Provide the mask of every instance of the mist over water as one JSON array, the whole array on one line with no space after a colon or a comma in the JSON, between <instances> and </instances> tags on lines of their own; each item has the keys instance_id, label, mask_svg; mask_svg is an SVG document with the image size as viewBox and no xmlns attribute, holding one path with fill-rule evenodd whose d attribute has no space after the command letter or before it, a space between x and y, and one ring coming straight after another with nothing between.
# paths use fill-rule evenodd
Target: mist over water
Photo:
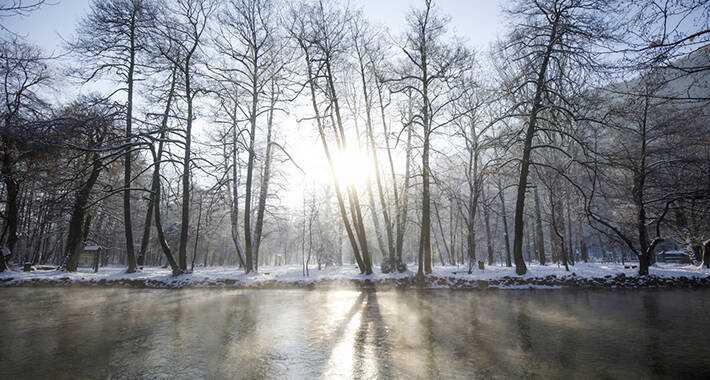
<instances>
[{"instance_id":1,"label":"mist over water","mask_svg":"<svg viewBox=\"0 0 710 380\"><path fill-rule=\"evenodd\" d=\"M296 290L195 290L75 289L16 288L0 290L5 302L0 312L4 327L0 330L0 378L294 378L458 378L563 377L647 378L710 375L710 349L709 290L639 291L505 291L483 292L432 291L417 292L336 290L318 291Z\"/></svg>"}]
</instances>

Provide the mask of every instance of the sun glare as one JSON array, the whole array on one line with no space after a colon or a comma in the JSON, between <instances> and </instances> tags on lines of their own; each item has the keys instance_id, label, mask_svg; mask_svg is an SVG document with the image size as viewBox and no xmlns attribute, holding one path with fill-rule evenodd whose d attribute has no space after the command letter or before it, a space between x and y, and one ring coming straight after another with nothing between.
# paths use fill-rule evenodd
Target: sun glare
<instances>
[{"instance_id":1,"label":"sun glare","mask_svg":"<svg viewBox=\"0 0 710 380\"><path fill-rule=\"evenodd\" d=\"M341 186L353 186L358 189L363 189L369 178L371 165L367 155L358 149L350 149L335 154L333 158L338 181ZM331 180L330 175L328 175L328 179Z\"/></svg>"}]
</instances>

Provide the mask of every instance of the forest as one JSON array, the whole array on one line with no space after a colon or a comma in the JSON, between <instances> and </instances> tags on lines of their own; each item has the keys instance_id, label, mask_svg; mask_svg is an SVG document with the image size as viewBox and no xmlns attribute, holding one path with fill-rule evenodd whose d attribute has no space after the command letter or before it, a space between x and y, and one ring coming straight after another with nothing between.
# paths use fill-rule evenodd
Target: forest
<instances>
[{"instance_id":1,"label":"forest","mask_svg":"<svg viewBox=\"0 0 710 380\"><path fill-rule=\"evenodd\" d=\"M527 274L530 264L571 268L581 262L630 262L645 276L661 251L683 251L692 264L710 266L710 3L703 0L511 0L502 2L505 21L498 39L485 48L473 48L467 38L456 33L446 8L434 0L419 0L389 26L369 20L359 3L334 0L93 0L65 42L49 52L5 22L63 5L55 0L0 0L0 221L0 271L17 270L23 266L51 266L67 272L77 271L87 246L101 246L101 266L122 266L129 274L150 267L167 267L175 277L218 266L249 274L267 267L298 266L306 276L315 269L347 265L364 274L412 271L423 279L437 266L461 266L470 273L486 266L512 267L517 275Z\"/></svg>"}]
</instances>

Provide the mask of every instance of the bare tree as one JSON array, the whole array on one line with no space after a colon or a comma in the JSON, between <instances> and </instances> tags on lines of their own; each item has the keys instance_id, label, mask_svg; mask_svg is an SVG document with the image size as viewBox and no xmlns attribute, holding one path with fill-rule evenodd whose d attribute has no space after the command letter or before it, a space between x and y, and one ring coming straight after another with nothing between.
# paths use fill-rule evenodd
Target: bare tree
<instances>
[{"instance_id":1,"label":"bare tree","mask_svg":"<svg viewBox=\"0 0 710 380\"><path fill-rule=\"evenodd\" d=\"M673 1L651 0L642 2L625 0L620 2L628 16L624 21L625 27L625 43L618 50L625 56L625 64L647 70L657 68L675 69L672 80L677 80L710 70L710 66L704 60L686 59L690 57L707 55L707 46L710 41L710 3L706 0L683 0ZM672 97L708 101L710 97L702 94L708 89L702 81L689 81L685 94L676 94Z\"/></svg>"},{"instance_id":2,"label":"bare tree","mask_svg":"<svg viewBox=\"0 0 710 380\"><path fill-rule=\"evenodd\" d=\"M187 251L190 217L191 172L192 158L192 130L195 117L194 104L196 96L203 91L196 81L199 75L198 70L200 49L203 43L203 35L207 27L208 21L216 8L216 3L211 0L192 1L188 0L176 0L160 11L167 13L160 20L160 25L157 32L166 42L163 49L174 53L164 55L172 64L177 66L183 80L182 87L182 97L186 107L184 119L185 123L181 181L182 193L180 238L178 252L178 265L183 272L187 271Z\"/></svg>"},{"instance_id":3,"label":"bare tree","mask_svg":"<svg viewBox=\"0 0 710 380\"><path fill-rule=\"evenodd\" d=\"M75 196L68 228L68 234L64 249L64 268L68 271L76 271L80 254L83 247L82 240L87 224L86 217L92 190L106 166L106 162L111 162L120 154L120 150L116 153L112 146L119 135L120 129L116 127L116 121L120 119L123 110L117 105L94 98L83 98L69 106L59 118L57 134L61 135L62 144L75 151L77 156L73 161L76 163L79 178Z\"/></svg>"},{"instance_id":4,"label":"bare tree","mask_svg":"<svg viewBox=\"0 0 710 380\"><path fill-rule=\"evenodd\" d=\"M327 138L324 121L325 117L318 102L319 94L324 96L331 111L330 120L336 144L335 153L348 151L348 145L335 83L336 60L344 48L346 41L349 11L337 9L326 9L324 3L320 2L312 6L303 4L299 10L292 10L292 18L294 24L289 33L299 46L305 60L307 84L310 90L312 104L320 138L328 162L337 196L339 211L355 257L361 272L368 274L372 273L372 265L359 197L353 184L341 185L335 164L332 148ZM343 193L343 188L347 197L350 212L348 216Z\"/></svg>"},{"instance_id":5,"label":"bare tree","mask_svg":"<svg viewBox=\"0 0 710 380\"><path fill-rule=\"evenodd\" d=\"M353 45L357 59L357 63L366 117L366 136L373 161L373 168L379 201L387 239L386 246L386 255L392 263L396 262L396 244L393 230L394 226L390 216L391 214L386 198L386 190L380 167L378 148L375 142L375 136L372 111L373 107L372 90L369 77L378 75L369 54L374 50L374 39L378 37L369 29L368 24L358 16L352 20L352 31ZM383 112L382 90L376 82L381 107ZM388 154L391 164L391 153L388 148ZM382 121L385 129L386 127L384 115ZM396 183L393 179L392 185L396 187ZM373 216L376 222L377 217Z\"/></svg>"},{"instance_id":6,"label":"bare tree","mask_svg":"<svg viewBox=\"0 0 710 380\"><path fill-rule=\"evenodd\" d=\"M485 120L485 109L489 101L485 90L481 85L472 71L460 79L464 82L460 86L463 93L453 105L457 108L456 115L462 115L453 122L457 127L456 135L464 140L465 167L464 176L468 194L465 204L466 212L463 218L466 226L466 239L469 264L469 273L471 273L476 260L476 225L480 201L483 191L484 181L489 171L489 166L493 164L493 160L485 156L486 151L491 148L492 140L486 135L493 124ZM472 59L471 66L475 66L476 62Z\"/></svg>"},{"instance_id":7,"label":"bare tree","mask_svg":"<svg viewBox=\"0 0 710 380\"><path fill-rule=\"evenodd\" d=\"M9 250L0 255L0 272L6 269L6 257L14 253L18 239L19 215L19 197L22 178L21 171L21 163L32 157L32 141L42 136L37 123L43 120L47 105L41 96L43 90L46 90L51 83L50 71L39 49L16 39L0 42L0 82L2 101L0 111L2 126L0 130L0 174L5 187L6 195L2 235L0 239L3 248Z\"/></svg>"},{"instance_id":8,"label":"bare tree","mask_svg":"<svg viewBox=\"0 0 710 380\"><path fill-rule=\"evenodd\" d=\"M82 20L76 32L77 36L69 45L80 63L76 71L84 81L90 81L100 76L108 75L116 78L121 85L115 92L124 92L126 97L126 114L123 199L124 211L124 223L128 272L136 272L137 262L134 250L133 228L131 210L132 154L135 149L133 128L134 120L134 98L136 78L141 72L141 56L145 51L147 35L151 22L151 14L150 3L145 0L112 0L108 1L96 0L91 3L90 11Z\"/></svg>"},{"instance_id":9,"label":"bare tree","mask_svg":"<svg viewBox=\"0 0 710 380\"><path fill-rule=\"evenodd\" d=\"M27 15L39 9L43 6L49 3L45 0L7 0L0 3L0 19L16 16L22 16ZM0 31L5 31L12 35L15 34L0 22Z\"/></svg>"},{"instance_id":10,"label":"bare tree","mask_svg":"<svg viewBox=\"0 0 710 380\"><path fill-rule=\"evenodd\" d=\"M414 123L422 127L422 207L422 222L420 232L421 255L418 260L418 278L431 272L431 223L430 164L431 136L436 129L448 124L451 120L436 120L456 98L450 97L443 97L441 93L446 93L463 66L460 64L468 60L468 51L458 44L451 46L444 41L448 19L438 14L431 0L425 0L422 8L412 10L407 19L408 26L402 50L406 58L404 64L394 79L398 85L398 91L411 90L420 100L420 108L413 120Z\"/></svg>"},{"instance_id":11,"label":"bare tree","mask_svg":"<svg viewBox=\"0 0 710 380\"><path fill-rule=\"evenodd\" d=\"M680 157L671 147L684 136L690 142L703 141L696 133L702 133L703 128L695 126L691 121L698 116L699 109L657 95L667 91L666 83L658 71L644 72L638 81L619 85L623 87L632 87L628 94L644 94L643 96L629 95L610 102L610 109L606 118L605 147L600 149L593 176L588 213L598 229L623 245L639 257L639 275L647 275L655 253L655 247L666 236L670 235L665 221L670 212L681 212L685 201L708 202L703 182L695 189L688 186L676 187L676 175L682 173L682 167L696 167L697 157L693 152L695 143L686 143L686 149ZM611 213L620 204L628 205L622 211ZM603 167L614 170L602 173Z\"/></svg>"},{"instance_id":12,"label":"bare tree","mask_svg":"<svg viewBox=\"0 0 710 380\"><path fill-rule=\"evenodd\" d=\"M162 191L162 174L161 170L164 158L165 147L169 140L169 124L170 116L173 110L176 96L177 85L180 80L177 63L170 63L171 69L166 81L170 83L166 93L162 94L165 104L161 114L149 115L159 120L158 124L157 149L154 143L150 144L153 161L153 170L151 178L149 201L147 207L144 228L138 262L142 266L150 238L151 228L154 222L156 229L158 241L174 275L183 273L174 258L173 252L166 239L163 227L161 207ZM156 49L158 51L162 50L164 54L173 54L168 50Z\"/></svg>"},{"instance_id":13,"label":"bare tree","mask_svg":"<svg viewBox=\"0 0 710 380\"><path fill-rule=\"evenodd\" d=\"M575 114L569 102L574 92L583 90L587 72L601 70L594 47L611 38L605 18L610 2L606 0L581 1L577 0L546 0L536 2L516 1L508 12L514 19L515 24L502 47L507 59L503 65L518 70L510 81L508 92L516 98L510 114L522 115L523 128L521 132L523 145L521 154L514 222L514 234L513 253L517 274L524 274L527 270L522 253L525 203L532 152L536 149L550 148L548 144L534 144L535 138L540 132L553 133L565 133L549 122L543 127L540 122L552 118L546 114L556 114L560 118L574 118Z\"/></svg>"},{"instance_id":14,"label":"bare tree","mask_svg":"<svg viewBox=\"0 0 710 380\"><path fill-rule=\"evenodd\" d=\"M235 106L240 112L249 125L247 132L248 136L245 193L244 216L244 235L245 267L246 272L250 272L258 267L258 251L262 236L263 224L270 173L272 149L272 130L275 106L279 98L280 83L277 83L283 63L279 61L280 45L276 29L277 14L274 2L270 0L230 0L219 18L221 25L215 42L219 51L228 57L229 66L212 69L222 78L232 81L235 89L244 97L244 102L235 102ZM256 146L258 121L266 114L266 150L263 177L256 209L257 217L256 224L252 223L252 207L254 188L254 175L257 157Z\"/></svg>"}]
</instances>

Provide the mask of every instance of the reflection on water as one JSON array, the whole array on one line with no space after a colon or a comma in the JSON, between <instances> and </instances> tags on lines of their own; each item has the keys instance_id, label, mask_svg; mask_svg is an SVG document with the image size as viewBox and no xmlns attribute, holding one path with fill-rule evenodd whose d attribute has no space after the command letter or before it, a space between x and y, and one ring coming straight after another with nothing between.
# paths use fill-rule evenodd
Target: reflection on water
<instances>
[{"instance_id":1,"label":"reflection on water","mask_svg":"<svg viewBox=\"0 0 710 380\"><path fill-rule=\"evenodd\" d=\"M0 309L0 378L411 378L497 378L524 377L603 378L710 377L710 290L648 291L516 291L506 292L398 291L315 290L173 290L0 288L3 303Z\"/></svg>"}]
</instances>

